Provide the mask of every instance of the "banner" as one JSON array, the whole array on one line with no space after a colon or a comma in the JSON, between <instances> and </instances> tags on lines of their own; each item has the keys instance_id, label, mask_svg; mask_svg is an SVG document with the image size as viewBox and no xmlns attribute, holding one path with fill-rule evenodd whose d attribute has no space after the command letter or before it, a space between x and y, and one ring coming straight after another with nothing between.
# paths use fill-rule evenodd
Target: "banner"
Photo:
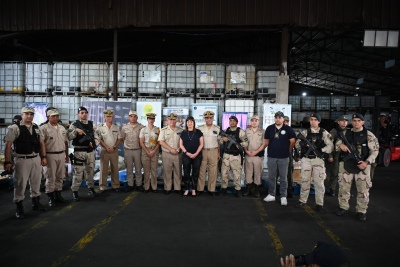
<instances>
[{"instance_id":1,"label":"banner","mask_svg":"<svg viewBox=\"0 0 400 267\"><path fill-rule=\"evenodd\" d=\"M168 121L167 117L170 113L174 113L179 116L178 117L176 121L176 126L178 127L185 128L185 122L187 118L189 115L189 110L188 108L176 107L165 107L163 108L162 123L163 127L169 126L168 125Z\"/></svg>"},{"instance_id":2,"label":"banner","mask_svg":"<svg viewBox=\"0 0 400 267\"><path fill-rule=\"evenodd\" d=\"M35 124L39 125L47 120L46 111L46 110L48 107L48 103L46 102L25 102L24 106L27 107L33 107L35 110L33 121Z\"/></svg>"},{"instance_id":3,"label":"banner","mask_svg":"<svg viewBox=\"0 0 400 267\"><path fill-rule=\"evenodd\" d=\"M247 128L248 113L246 112L223 112L222 123L222 130L226 131L225 130L229 127L229 117L232 116L236 116L238 119L238 127L243 128L241 129L246 130Z\"/></svg>"},{"instance_id":4,"label":"banner","mask_svg":"<svg viewBox=\"0 0 400 267\"><path fill-rule=\"evenodd\" d=\"M191 113L194 118L196 123L196 127L205 124L205 120L203 117L203 113L206 111L211 111L215 113L214 118L213 124L218 125L218 104L213 104L215 103L210 104L204 103L196 104L196 103L191 105Z\"/></svg>"},{"instance_id":5,"label":"banner","mask_svg":"<svg viewBox=\"0 0 400 267\"><path fill-rule=\"evenodd\" d=\"M138 117L138 122L139 122L144 125L147 125L147 119L146 114L149 113L153 113L157 114L154 125L158 127L162 127L162 102L136 102Z\"/></svg>"}]
</instances>

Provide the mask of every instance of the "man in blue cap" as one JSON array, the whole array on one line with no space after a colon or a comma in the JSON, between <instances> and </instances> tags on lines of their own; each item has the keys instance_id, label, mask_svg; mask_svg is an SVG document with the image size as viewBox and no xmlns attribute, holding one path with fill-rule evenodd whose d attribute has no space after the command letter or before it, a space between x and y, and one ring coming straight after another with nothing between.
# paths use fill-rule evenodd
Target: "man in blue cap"
<instances>
[{"instance_id":1,"label":"man in blue cap","mask_svg":"<svg viewBox=\"0 0 400 267\"><path fill-rule=\"evenodd\" d=\"M352 124L353 126L351 130L346 131L345 136L349 144L359 151L361 158L358 162L350 157L347 157L351 152L349 147L340 138L336 144L336 151L341 152L341 158L348 160L340 162L339 167L338 181L339 183L339 191L338 198L340 207L336 214L341 217L349 211L349 201L351 194L350 192L353 179L355 180L357 191L357 203L356 207L357 217L360 221L366 221L366 216L369 200L369 190L372 186L371 177L370 178L371 163L374 163L379 151L379 145L378 140L372 132L364 128L364 115L357 113L352 115Z\"/></svg>"}]
</instances>

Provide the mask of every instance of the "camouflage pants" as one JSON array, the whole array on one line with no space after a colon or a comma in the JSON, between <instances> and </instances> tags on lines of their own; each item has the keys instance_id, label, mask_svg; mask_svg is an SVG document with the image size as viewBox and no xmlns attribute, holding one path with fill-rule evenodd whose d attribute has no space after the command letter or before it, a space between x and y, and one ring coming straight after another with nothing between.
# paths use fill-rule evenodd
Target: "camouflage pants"
<instances>
[{"instance_id":1,"label":"camouflage pants","mask_svg":"<svg viewBox=\"0 0 400 267\"><path fill-rule=\"evenodd\" d=\"M227 188L229 180L229 173L232 169L235 188L236 190L240 190L241 188L241 171L242 173L241 156L239 155L235 156L230 154L224 153L222 161L221 172L222 180L221 184L221 188Z\"/></svg>"},{"instance_id":2,"label":"camouflage pants","mask_svg":"<svg viewBox=\"0 0 400 267\"><path fill-rule=\"evenodd\" d=\"M357 190L357 202L356 211L362 213L366 213L368 207L369 199L369 189L373 186L370 177L370 165L364 170L365 174L362 171L357 174L349 173L344 169L344 162L340 162L339 167L339 190L338 199L340 208L347 210L349 209L349 201L351 194L350 192L353 179L354 178Z\"/></svg>"},{"instance_id":3,"label":"camouflage pants","mask_svg":"<svg viewBox=\"0 0 400 267\"><path fill-rule=\"evenodd\" d=\"M84 173L88 189L89 188L93 188L94 186L94 181L93 177L94 171L94 152L90 152L90 153L82 151L77 151L79 152L74 152L75 161L77 159L81 160L76 162L78 163L77 164L83 164L81 165L77 165L75 164L73 167L73 178L72 185L71 187L72 191L78 191L82 181Z\"/></svg>"},{"instance_id":4,"label":"camouflage pants","mask_svg":"<svg viewBox=\"0 0 400 267\"><path fill-rule=\"evenodd\" d=\"M310 159L305 157L301 158L301 188L300 197L299 201L305 203L306 203L310 192L311 182L311 175L314 181L315 195L315 201L317 205L323 206L324 202L324 194L325 192L324 181L326 177L325 165L323 160L319 158Z\"/></svg>"},{"instance_id":5,"label":"camouflage pants","mask_svg":"<svg viewBox=\"0 0 400 267\"><path fill-rule=\"evenodd\" d=\"M340 158L340 152L335 152L333 155L334 162L327 162L326 167L326 182L325 180L326 188L327 188L331 189L336 191L336 190L338 183L339 162Z\"/></svg>"}]
</instances>

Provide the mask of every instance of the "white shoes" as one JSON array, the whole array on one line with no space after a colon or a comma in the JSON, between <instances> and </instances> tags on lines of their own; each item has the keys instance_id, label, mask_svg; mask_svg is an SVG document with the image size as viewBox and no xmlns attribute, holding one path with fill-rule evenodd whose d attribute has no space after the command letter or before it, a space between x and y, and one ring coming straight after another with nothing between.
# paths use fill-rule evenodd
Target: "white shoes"
<instances>
[{"instance_id":1,"label":"white shoes","mask_svg":"<svg viewBox=\"0 0 400 267\"><path fill-rule=\"evenodd\" d=\"M275 197L271 195L267 195L267 197L263 199L263 201L268 202L270 202L275 201Z\"/></svg>"},{"instance_id":2,"label":"white shoes","mask_svg":"<svg viewBox=\"0 0 400 267\"><path fill-rule=\"evenodd\" d=\"M286 197L282 197L281 200L281 205L283 206L287 206L287 198Z\"/></svg>"}]
</instances>

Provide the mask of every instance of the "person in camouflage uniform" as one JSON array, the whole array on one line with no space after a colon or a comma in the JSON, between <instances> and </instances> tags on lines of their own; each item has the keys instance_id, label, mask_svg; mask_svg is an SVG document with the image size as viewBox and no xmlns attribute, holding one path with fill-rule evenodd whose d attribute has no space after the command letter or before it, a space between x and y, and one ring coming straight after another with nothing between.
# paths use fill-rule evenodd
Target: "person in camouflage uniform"
<instances>
[{"instance_id":1,"label":"person in camouflage uniform","mask_svg":"<svg viewBox=\"0 0 400 267\"><path fill-rule=\"evenodd\" d=\"M364 123L364 118L362 114L357 113L352 115L352 121L353 129L346 131L345 136L351 146L352 145L360 154L362 160L358 162L352 159L346 159L350 152L349 147L345 144L343 140L339 139L336 144L336 151L341 152L342 159L347 161L341 161L339 165L339 176L338 174L339 190L338 199L340 207L336 214L341 217L349 211L349 201L351 194L350 192L353 179L355 180L357 191L357 203L356 207L357 217L360 221L366 221L366 216L369 200L369 190L372 186L371 178L370 176L371 164L374 163L379 151L379 145L378 140L374 134L363 127Z\"/></svg>"},{"instance_id":2,"label":"person in camouflage uniform","mask_svg":"<svg viewBox=\"0 0 400 267\"><path fill-rule=\"evenodd\" d=\"M326 174L327 174L325 182L325 187L329 191L325 193L330 196L335 197L338 184L339 160L340 162L340 152L336 152L334 149L327 160L326 165ZM347 125L348 121L348 117L344 115L340 115L336 120L337 126L330 131L333 140L335 145L338 139L338 133L343 131L344 135L347 129L348 131Z\"/></svg>"},{"instance_id":3,"label":"person in camouflage uniform","mask_svg":"<svg viewBox=\"0 0 400 267\"><path fill-rule=\"evenodd\" d=\"M296 206L299 207L306 205L307 200L310 192L311 180L312 177L314 181L315 192L316 210L319 212L325 212L323 207L324 203L324 194L325 192L324 181L326 177L326 173L324 159L317 156L317 154L313 151L307 157L306 153L309 148L306 143L298 138L295 145L298 150L301 151L301 184L300 199ZM313 112L310 116L310 128L302 131L301 134L317 147L320 152L327 154L332 152L333 146L331 135L325 130L319 127L319 124L322 118L317 114Z\"/></svg>"},{"instance_id":4,"label":"person in camouflage uniform","mask_svg":"<svg viewBox=\"0 0 400 267\"><path fill-rule=\"evenodd\" d=\"M241 149L234 144L229 146L230 139L226 137L222 137L220 141L221 144L224 144L224 152L222 161L221 172L222 179L221 186L221 195L225 195L228 185L230 169L231 171L232 169L237 198L238 197L242 197L241 188L242 159L242 154ZM225 133L231 136L238 145L239 143L241 147L248 147L248 140L245 131L239 127L237 127L238 121L237 116L230 116L229 121L230 126L225 131Z\"/></svg>"}]
</instances>

